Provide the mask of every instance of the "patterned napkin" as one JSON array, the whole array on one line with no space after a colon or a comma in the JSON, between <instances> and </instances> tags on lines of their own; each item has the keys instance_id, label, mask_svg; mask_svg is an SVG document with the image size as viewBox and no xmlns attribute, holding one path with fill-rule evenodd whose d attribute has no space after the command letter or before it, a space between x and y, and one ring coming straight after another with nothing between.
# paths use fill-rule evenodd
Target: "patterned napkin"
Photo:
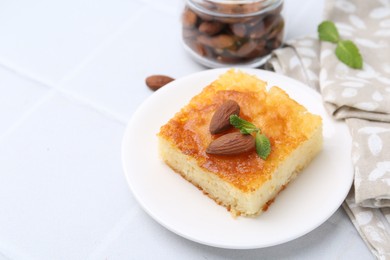
<instances>
[{"instance_id":1,"label":"patterned napkin","mask_svg":"<svg viewBox=\"0 0 390 260\"><path fill-rule=\"evenodd\" d=\"M341 38L352 40L359 47L364 62L362 70L351 69L339 61L335 55L335 44L319 41L317 36L303 38L288 42L286 48L276 50L266 67L280 73L299 80L319 91L322 95L326 110L336 119L345 120L350 130L352 142L351 160L354 166L355 175L354 184L343 205L357 229L374 255L380 259L390 259L390 0L327 0L324 20L334 21L339 31Z\"/></svg>"}]
</instances>

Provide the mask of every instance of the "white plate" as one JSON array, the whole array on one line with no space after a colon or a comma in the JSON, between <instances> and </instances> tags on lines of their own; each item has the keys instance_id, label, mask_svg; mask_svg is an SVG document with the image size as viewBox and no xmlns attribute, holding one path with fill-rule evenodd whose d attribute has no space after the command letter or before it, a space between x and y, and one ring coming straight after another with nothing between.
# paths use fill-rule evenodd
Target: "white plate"
<instances>
[{"instance_id":1,"label":"white plate","mask_svg":"<svg viewBox=\"0 0 390 260\"><path fill-rule=\"evenodd\" d=\"M299 237L311 231L327 220L338 208L345 198L352 184L353 174L350 155L351 141L347 128L343 122L336 122L328 116L323 107L320 95L316 92L298 81L267 71L252 69L241 69L268 82L268 86L277 85L285 90L289 95L314 113L323 117L324 149L306 169L282 192L278 196L275 201L266 212L255 218L239 217L235 220L226 209L204 195L194 186L175 173L160 160L157 149L157 134L160 128L195 95L227 69L215 69L196 73L172 82L149 97L136 111L126 129L122 146L122 158L125 174L133 194L146 212L160 224L177 234L191 240L204 244L217 247L241 249L258 248L276 245Z\"/></svg>"}]
</instances>

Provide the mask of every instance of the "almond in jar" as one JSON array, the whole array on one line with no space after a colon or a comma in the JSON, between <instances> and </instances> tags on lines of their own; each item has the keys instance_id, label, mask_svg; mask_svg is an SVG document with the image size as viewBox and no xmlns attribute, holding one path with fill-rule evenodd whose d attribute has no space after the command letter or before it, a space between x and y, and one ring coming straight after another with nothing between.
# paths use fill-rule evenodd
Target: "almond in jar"
<instances>
[{"instance_id":1,"label":"almond in jar","mask_svg":"<svg viewBox=\"0 0 390 260\"><path fill-rule=\"evenodd\" d=\"M283 0L186 0L186 4L182 16L182 35L184 46L187 51L196 61L205 66L212 68L234 66L258 67L266 61L272 51L281 46L284 33L284 20L281 13L283 4Z\"/></svg>"}]
</instances>

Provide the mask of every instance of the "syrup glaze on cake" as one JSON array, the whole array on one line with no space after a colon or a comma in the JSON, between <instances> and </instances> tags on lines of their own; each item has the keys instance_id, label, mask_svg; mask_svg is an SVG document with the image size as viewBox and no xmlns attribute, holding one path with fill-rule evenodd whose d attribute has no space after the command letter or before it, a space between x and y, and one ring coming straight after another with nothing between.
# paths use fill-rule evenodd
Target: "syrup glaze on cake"
<instances>
[{"instance_id":1,"label":"syrup glaze on cake","mask_svg":"<svg viewBox=\"0 0 390 260\"><path fill-rule=\"evenodd\" d=\"M280 88L272 87L267 94L264 83L254 76L249 77L241 72L230 70L204 89L201 94L194 97L187 106L180 111L165 125L161 129L159 135L173 143L185 154L196 158L199 166L216 174L221 178L243 191L252 191L257 188L270 177L279 163L304 141L310 137L306 133L312 133L321 121L319 116L309 114L305 108L292 99ZM218 156L206 154L206 149L210 142L220 136L209 134L209 125L212 115L223 102L229 100L234 100L240 105L242 118L255 124L270 138L272 152L265 162L254 151L246 154L234 156Z\"/></svg>"}]
</instances>

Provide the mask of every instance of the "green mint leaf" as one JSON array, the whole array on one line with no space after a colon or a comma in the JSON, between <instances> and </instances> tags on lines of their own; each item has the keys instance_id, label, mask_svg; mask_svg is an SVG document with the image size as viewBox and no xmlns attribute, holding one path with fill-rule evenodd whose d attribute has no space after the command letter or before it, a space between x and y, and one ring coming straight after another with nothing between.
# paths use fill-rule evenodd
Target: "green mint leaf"
<instances>
[{"instance_id":1,"label":"green mint leaf","mask_svg":"<svg viewBox=\"0 0 390 260\"><path fill-rule=\"evenodd\" d=\"M336 55L340 61L341 61L350 67L356 69L361 69L363 65L362 57L357 47L353 42L349 40L344 40L346 41L341 41L337 44L336 51Z\"/></svg>"},{"instance_id":2,"label":"green mint leaf","mask_svg":"<svg viewBox=\"0 0 390 260\"><path fill-rule=\"evenodd\" d=\"M271 151L271 146L270 141L267 136L263 135L265 134L260 134L258 131L256 134L255 144L256 142L256 151L260 158L261 158L264 160L268 157Z\"/></svg>"},{"instance_id":3,"label":"green mint leaf","mask_svg":"<svg viewBox=\"0 0 390 260\"><path fill-rule=\"evenodd\" d=\"M259 129L253 124L252 123L245 120L236 115L231 115L230 118L230 124L234 126L235 128L239 129L242 134L249 134L253 132L259 131Z\"/></svg>"},{"instance_id":4,"label":"green mint leaf","mask_svg":"<svg viewBox=\"0 0 390 260\"><path fill-rule=\"evenodd\" d=\"M318 26L317 30L319 34L319 39L323 41L326 41L334 43L338 43L340 39L340 37L337 29L335 25L332 21L324 21Z\"/></svg>"},{"instance_id":5,"label":"green mint leaf","mask_svg":"<svg viewBox=\"0 0 390 260\"><path fill-rule=\"evenodd\" d=\"M335 43L337 44L336 51L336 55L340 61L344 63L348 66L355 69L361 69L363 65L363 60L358 48L352 41L348 40L341 40L337 29L335 25L332 21L323 21L318 27L319 40Z\"/></svg>"}]
</instances>

